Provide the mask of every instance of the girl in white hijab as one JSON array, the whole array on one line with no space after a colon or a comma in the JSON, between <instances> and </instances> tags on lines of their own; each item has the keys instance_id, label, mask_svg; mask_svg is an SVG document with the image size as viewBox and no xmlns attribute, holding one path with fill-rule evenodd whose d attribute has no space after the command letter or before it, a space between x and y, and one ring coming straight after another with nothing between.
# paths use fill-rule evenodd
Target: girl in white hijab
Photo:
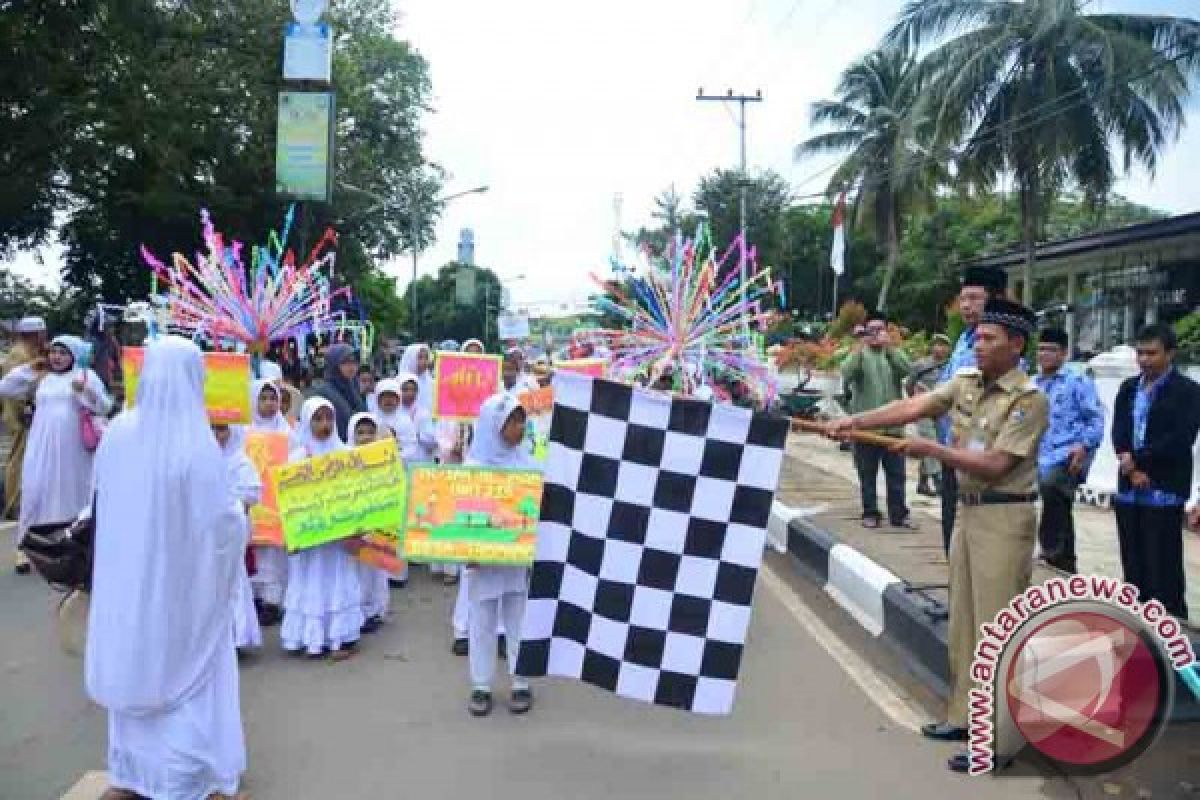
<instances>
[{"instance_id":1,"label":"girl in white hijab","mask_svg":"<svg viewBox=\"0 0 1200 800\"><path fill-rule=\"evenodd\" d=\"M91 501L93 454L85 448L81 433L81 414L85 412L102 417L110 410L111 402L100 379L86 364L91 345L76 336L63 335L53 338L45 363L22 365L12 370L0 380L0 399L26 398L33 393L35 409L24 453L19 521L15 536L18 544L31 525L67 522L76 518Z\"/></svg>"},{"instance_id":2,"label":"girl in white hijab","mask_svg":"<svg viewBox=\"0 0 1200 800\"><path fill-rule=\"evenodd\" d=\"M399 372L402 377L405 373L409 373L416 377L418 385L417 401L428 414L432 415L434 386L433 363L433 353L426 344L414 344L407 347L402 355Z\"/></svg>"},{"instance_id":3,"label":"girl in white hijab","mask_svg":"<svg viewBox=\"0 0 1200 800\"><path fill-rule=\"evenodd\" d=\"M356 559L355 563L358 569L362 592L362 605L365 621L361 629L362 633L373 633L383 625L390 606L389 572ZM356 447L365 445L391 435L390 430L385 430L372 413L358 413L350 418L348 430L353 438L352 445Z\"/></svg>"},{"instance_id":4,"label":"girl in white hijab","mask_svg":"<svg viewBox=\"0 0 1200 800\"><path fill-rule=\"evenodd\" d=\"M226 467L230 490L234 499L244 509L242 538L249 542L250 534L249 508L261 501L262 483L257 471L244 450L244 431L241 426L212 425L213 433L221 450ZM244 567L238 571L233 604L233 626L235 647L239 650L262 647L261 630L253 600L253 593L249 575Z\"/></svg>"},{"instance_id":5,"label":"girl in white hijab","mask_svg":"<svg viewBox=\"0 0 1200 800\"><path fill-rule=\"evenodd\" d=\"M96 455L96 542L86 653L86 685L91 698L109 711L108 776L115 789L145 797L202 800L214 794L235 796L246 761L239 703L239 684L232 632L233 595L246 544L243 511L231 498L223 457L209 426L203 400L204 364L200 350L188 340L171 336L148 344L134 409L121 414L108 429Z\"/></svg>"},{"instance_id":6,"label":"girl in white hijab","mask_svg":"<svg viewBox=\"0 0 1200 800\"><path fill-rule=\"evenodd\" d=\"M282 616L281 608L287 580L288 558L286 548L260 545L254 547L256 572L251 581L260 604L259 621L264 627L278 624ZM293 430L281 411L283 392L275 381L265 379L253 381L251 395L252 421L249 430L259 432L287 433L290 443Z\"/></svg>"},{"instance_id":7,"label":"girl in white hijab","mask_svg":"<svg viewBox=\"0 0 1200 800\"><path fill-rule=\"evenodd\" d=\"M304 651L311 657L319 657L328 651L335 660L343 660L352 654L365 619L362 610L362 591L356 564L341 542L334 541L291 554L280 641L284 649L291 652ZM288 459L293 462L345 449L337 433L333 405L322 397L313 397L303 403L296 438L297 444Z\"/></svg>"},{"instance_id":8,"label":"girl in white hijab","mask_svg":"<svg viewBox=\"0 0 1200 800\"><path fill-rule=\"evenodd\" d=\"M490 712L492 705L491 691L495 670L497 639L496 627L498 618L502 618L506 629L507 656L512 685L509 707L513 713L525 713L531 708L533 698L528 682L515 674L520 637L520 630L528 589L528 571L525 567L469 566L464 584L469 592L469 662L472 691L468 708L472 715L483 716ZM483 404L472 444L465 463L478 466L535 469L539 466L522 445L525 433L525 412L513 395L503 392L492 396Z\"/></svg>"}]
</instances>

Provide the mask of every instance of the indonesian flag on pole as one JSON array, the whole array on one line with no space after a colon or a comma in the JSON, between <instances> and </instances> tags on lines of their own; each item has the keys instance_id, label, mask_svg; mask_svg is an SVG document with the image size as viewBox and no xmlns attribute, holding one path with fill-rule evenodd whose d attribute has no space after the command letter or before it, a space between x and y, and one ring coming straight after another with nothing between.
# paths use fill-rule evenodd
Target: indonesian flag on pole
<instances>
[{"instance_id":1,"label":"indonesian flag on pole","mask_svg":"<svg viewBox=\"0 0 1200 800\"><path fill-rule=\"evenodd\" d=\"M833 241L830 258L830 266L835 273L840 276L844 271L845 233L845 192L843 191L839 196L832 215L832 223L834 230Z\"/></svg>"}]
</instances>

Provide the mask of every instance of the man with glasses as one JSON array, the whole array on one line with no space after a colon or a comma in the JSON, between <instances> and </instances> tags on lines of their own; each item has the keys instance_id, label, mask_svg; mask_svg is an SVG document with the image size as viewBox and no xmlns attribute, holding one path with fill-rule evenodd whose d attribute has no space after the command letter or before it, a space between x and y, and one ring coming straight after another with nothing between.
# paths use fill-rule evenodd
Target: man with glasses
<instances>
[{"instance_id":1,"label":"man with glasses","mask_svg":"<svg viewBox=\"0 0 1200 800\"><path fill-rule=\"evenodd\" d=\"M844 383L851 391L851 413L860 413L877 409L903 397L903 386L910 369L910 361L904 353L891 345L885 316L878 311L869 315L861 341L842 365L841 371ZM864 527L875 529L881 527L882 518L878 508L876 484L880 465L883 465L887 490L887 510L890 524L896 527L913 528L905 496L905 462L903 456L876 445L856 442L853 447L854 461L859 478L863 511L862 522ZM889 429L884 432L902 436L902 429Z\"/></svg>"},{"instance_id":2,"label":"man with glasses","mask_svg":"<svg viewBox=\"0 0 1200 800\"><path fill-rule=\"evenodd\" d=\"M1064 368L1068 353L1068 332L1060 327L1041 330L1037 350L1039 373L1034 382L1049 400L1049 426L1041 442L1038 459L1039 485L1042 507L1038 533L1042 560L1055 568L1071 573L1076 572L1076 556L1073 505L1076 489L1086 475L1092 459L1103 440L1104 414L1094 385L1088 376Z\"/></svg>"},{"instance_id":3,"label":"man with glasses","mask_svg":"<svg viewBox=\"0 0 1200 800\"><path fill-rule=\"evenodd\" d=\"M974 374L977 370L975 347L976 341L976 329L987 303L990 299L1003 297L1007 287L1007 275L1003 270L987 267L969 267L964 271L958 301L958 309L965 326L941 374L939 384L946 384L960 374ZM944 550L948 557L958 504L958 488L957 475L952 467L945 465L942 471L942 526ZM952 417L955 412L951 410L937 421L939 444L951 445Z\"/></svg>"}]
</instances>

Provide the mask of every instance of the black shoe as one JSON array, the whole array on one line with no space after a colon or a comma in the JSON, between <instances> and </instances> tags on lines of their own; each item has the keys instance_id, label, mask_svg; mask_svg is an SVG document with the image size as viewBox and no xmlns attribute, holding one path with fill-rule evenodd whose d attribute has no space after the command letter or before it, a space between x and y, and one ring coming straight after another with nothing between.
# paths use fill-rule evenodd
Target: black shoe
<instances>
[{"instance_id":1,"label":"black shoe","mask_svg":"<svg viewBox=\"0 0 1200 800\"><path fill-rule=\"evenodd\" d=\"M498 657L503 658L507 657L507 648L506 637L503 635L499 635L497 639L497 651Z\"/></svg>"},{"instance_id":2,"label":"black shoe","mask_svg":"<svg viewBox=\"0 0 1200 800\"><path fill-rule=\"evenodd\" d=\"M469 649L468 640L465 638L455 638L452 644L451 651L455 656L464 657L468 655Z\"/></svg>"},{"instance_id":3,"label":"black shoe","mask_svg":"<svg viewBox=\"0 0 1200 800\"><path fill-rule=\"evenodd\" d=\"M477 717L487 716L492 711L492 697L490 692L479 690L474 690L471 694L468 706L468 710L471 715Z\"/></svg>"},{"instance_id":4,"label":"black shoe","mask_svg":"<svg viewBox=\"0 0 1200 800\"><path fill-rule=\"evenodd\" d=\"M282 618L282 612L278 605L264 603L259 607L257 616L261 627L272 627L279 624Z\"/></svg>"},{"instance_id":5,"label":"black shoe","mask_svg":"<svg viewBox=\"0 0 1200 800\"><path fill-rule=\"evenodd\" d=\"M941 741L967 741L968 736L968 732L966 728L958 727L945 722L941 723L930 723L922 726L921 731L922 735L928 738Z\"/></svg>"},{"instance_id":6,"label":"black shoe","mask_svg":"<svg viewBox=\"0 0 1200 800\"><path fill-rule=\"evenodd\" d=\"M401 580L392 578L388 578L389 588L396 588L401 589L406 588L407 584L407 579Z\"/></svg>"},{"instance_id":7,"label":"black shoe","mask_svg":"<svg viewBox=\"0 0 1200 800\"><path fill-rule=\"evenodd\" d=\"M367 619L359 631L364 634L369 634L378 631L384 624L383 619L377 615Z\"/></svg>"},{"instance_id":8,"label":"black shoe","mask_svg":"<svg viewBox=\"0 0 1200 800\"><path fill-rule=\"evenodd\" d=\"M513 690L510 696L509 707L510 712L514 714L522 714L526 713L532 708L533 702L533 695L529 688Z\"/></svg>"},{"instance_id":9,"label":"black shoe","mask_svg":"<svg viewBox=\"0 0 1200 800\"><path fill-rule=\"evenodd\" d=\"M970 769L970 758L969 751L964 749L957 752L947 761L947 768L957 773L968 774ZM1003 759L997 759L994 755L991 767L992 771L1009 768L1013 763L1013 759L1009 758Z\"/></svg>"},{"instance_id":10,"label":"black shoe","mask_svg":"<svg viewBox=\"0 0 1200 800\"><path fill-rule=\"evenodd\" d=\"M32 569L30 563L23 563L15 566L14 568L16 575L29 575Z\"/></svg>"}]
</instances>

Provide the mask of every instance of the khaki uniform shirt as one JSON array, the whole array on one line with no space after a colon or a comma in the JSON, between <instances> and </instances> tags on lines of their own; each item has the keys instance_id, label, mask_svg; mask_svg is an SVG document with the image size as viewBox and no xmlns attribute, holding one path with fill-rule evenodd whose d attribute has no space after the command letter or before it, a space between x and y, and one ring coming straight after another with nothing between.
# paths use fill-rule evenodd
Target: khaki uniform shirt
<instances>
[{"instance_id":1,"label":"khaki uniform shirt","mask_svg":"<svg viewBox=\"0 0 1200 800\"><path fill-rule=\"evenodd\" d=\"M1019 459L1015 467L998 480L990 483L963 471L959 471L959 490L967 494L988 491L1021 494L1037 491L1037 459L1040 440L1048 425L1048 401L1030 378L1016 367L987 386L978 368L963 368L949 381L928 394L939 415L950 413L952 426L951 445L976 450L1001 450Z\"/></svg>"}]
</instances>

